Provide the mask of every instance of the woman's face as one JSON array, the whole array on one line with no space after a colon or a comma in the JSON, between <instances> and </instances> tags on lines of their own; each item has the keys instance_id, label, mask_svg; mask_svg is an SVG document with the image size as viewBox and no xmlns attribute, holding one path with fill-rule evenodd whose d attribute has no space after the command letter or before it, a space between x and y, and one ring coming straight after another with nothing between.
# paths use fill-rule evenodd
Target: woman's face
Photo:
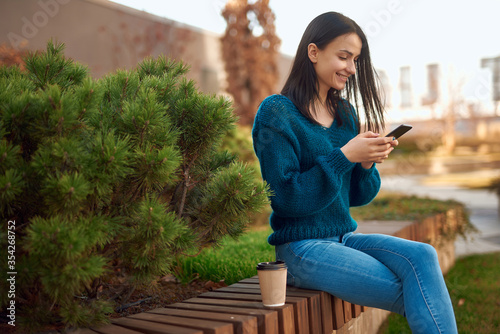
<instances>
[{"instance_id":1,"label":"woman's face","mask_svg":"<svg viewBox=\"0 0 500 334\"><path fill-rule=\"evenodd\" d=\"M326 92L331 88L338 90L342 90L345 86L349 76L356 74L356 62L361 52L362 42L358 35L354 33L349 33L338 37L333 40L321 51L314 43L309 44L308 51L309 57L312 62L317 75L320 91L320 95L325 96Z\"/></svg>"}]
</instances>

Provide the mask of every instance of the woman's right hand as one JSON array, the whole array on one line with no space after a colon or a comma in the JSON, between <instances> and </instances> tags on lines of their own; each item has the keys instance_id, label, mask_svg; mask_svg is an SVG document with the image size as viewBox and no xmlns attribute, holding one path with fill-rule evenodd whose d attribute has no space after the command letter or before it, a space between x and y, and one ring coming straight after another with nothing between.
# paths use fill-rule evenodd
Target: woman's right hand
<instances>
[{"instance_id":1,"label":"woman's right hand","mask_svg":"<svg viewBox=\"0 0 500 334\"><path fill-rule=\"evenodd\" d=\"M341 150L349 161L356 163L381 163L387 158L394 148L399 142L391 137L381 137L376 133L369 131L359 134L342 147Z\"/></svg>"}]
</instances>

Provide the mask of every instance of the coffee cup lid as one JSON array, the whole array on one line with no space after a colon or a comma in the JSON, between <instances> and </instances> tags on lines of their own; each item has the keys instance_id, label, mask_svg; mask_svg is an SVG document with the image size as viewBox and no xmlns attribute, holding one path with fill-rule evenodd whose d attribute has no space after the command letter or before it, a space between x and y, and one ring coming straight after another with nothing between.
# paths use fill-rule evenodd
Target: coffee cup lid
<instances>
[{"instance_id":1,"label":"coffee cup lid","mask_svg":"<svg viewBox=\"0 0 500 334\"><path fill-rule=\"evenodd\" d=\"M287 268L285 262L281 261L276 261L274 262L264 262L258 263L257 268L257 270L277 270Z\"/></svg>"}]
</instances>

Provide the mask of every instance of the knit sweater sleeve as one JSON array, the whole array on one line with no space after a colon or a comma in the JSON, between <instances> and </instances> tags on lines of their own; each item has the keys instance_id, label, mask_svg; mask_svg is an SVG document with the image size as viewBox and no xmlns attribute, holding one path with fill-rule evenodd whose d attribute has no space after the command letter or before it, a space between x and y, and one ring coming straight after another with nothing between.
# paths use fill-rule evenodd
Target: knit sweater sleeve
<instances>
[{"instance_id":1,"label":"knit sweater sleeve","mask_svg":"<svg viewBox=\"0 0 500 334\"><path fill-rule=\"evenodd\" d=\"M381 182L380 176L375 164L369 169L363 168L360 163L356 163L351 176L349 199L350 206L361 206L370 203L376 196L380 190ZM351 115L355 116L356 114L353 106L349 104L349 108L351 109Z\"/></svg>"},{"instance_id":2,"label":"knit sweater sleeve","mask_svg":"<svg viewBox=\"0 0 500 334\"><path fill-rule=\"evenodd\" d=\"M354 168L351 178L350 195L350 206L360 206L365 205L371 202L379 192L381 184L381 179L378 171L374 165L369 169L364 168L358 163Z\"/></svg>"},{"instance_id":3,"label":"knit sweater sleeve","mask_svg":"<svg viewBox=\"0 0 500 334\"><path fill-rule=\"evenodd\" d=\"M281 217L299 217L311 215L328 207L339 196L343 186L344 175L354 168L355 164L351 163L338 148L333 149L329 154L317 157L312 167L306 170L302 170L299 159L301 147L299 142L304 139L285 118L280 118L281 115L286 115L286 111L275 109L285 107L281 104L271 103L264 101L260 108L255 120L253 131L254 148L261 165L261 171L264 179L269 185L274 194L271 198L271 205L274 212Z\"/></svg>"}]
</instances>

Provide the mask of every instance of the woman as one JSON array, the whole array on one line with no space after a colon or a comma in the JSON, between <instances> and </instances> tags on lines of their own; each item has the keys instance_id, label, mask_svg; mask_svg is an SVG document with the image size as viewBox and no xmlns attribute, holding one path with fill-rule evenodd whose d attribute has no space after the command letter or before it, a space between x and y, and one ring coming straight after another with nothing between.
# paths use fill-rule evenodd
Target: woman
<instances>
[{"instance_id":1,"label":"woman","mask_svg":"<svg viewBox=\"0 0 500 334\"><path fill-rule=\"evenodd\" d=\"M380 101L365 35L355 22L339 13L329 12L316 17L308 26L299 45L290 75L280 95L273 95L263 101L256 116L253 130L254 148L261 165L262 174L273 192L271 203L273 211L270 221L273 232L267 241L275 246L277 259L285 261L288 267L288 284L310 289L323 290L352 303L389 310L404 315L414 333L456 333L457 329L452 306L437 259L437 254L432 246L390 236L353 234L357 227L349 212L350 207L368 204L379 193L380 177L375 165L384 161L398 144L397 140L378 135L384 126L383 108ZM357 108L358 95L362 102L366 132L361 131L361 121L357 110L346 100L352 98Z\"/></svg>"}]
</instances>

